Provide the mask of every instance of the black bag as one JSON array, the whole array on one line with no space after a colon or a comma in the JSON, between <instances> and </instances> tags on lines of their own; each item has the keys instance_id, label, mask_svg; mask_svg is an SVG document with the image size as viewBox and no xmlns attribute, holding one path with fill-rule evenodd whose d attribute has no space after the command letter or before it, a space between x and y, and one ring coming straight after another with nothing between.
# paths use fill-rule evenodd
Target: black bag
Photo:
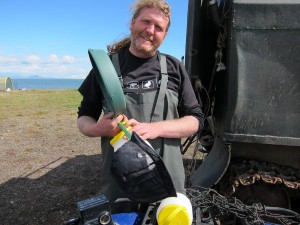
<instances>
[{"instance_id":1,"label":"black bag","mask_svg":"<svg viewBox=\"0 0 300 225\"><path fill-rule=\"evenodd\" d=\"M113 155L111 167L111 171L116 181L127 194L127 196L130 200L141 203L150 203L158 201L170 196L177 197L173 183L162 159L155 150L144 141L134 132L132 134L131 140L120 147Z\"/></svg>"}]
</instances>

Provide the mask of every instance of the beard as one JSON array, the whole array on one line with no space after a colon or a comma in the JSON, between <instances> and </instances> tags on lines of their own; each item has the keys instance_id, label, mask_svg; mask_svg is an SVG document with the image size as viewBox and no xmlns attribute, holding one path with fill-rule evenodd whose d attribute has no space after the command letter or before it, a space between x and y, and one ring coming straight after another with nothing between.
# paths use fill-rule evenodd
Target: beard
<instances>
[{"instance_id":1,"label":"beard","mask_svg":"<svg viewBox=\"0 0 300 225\"><path fill-rule=\"evenodd\" d=\"M132 45L136 50L137 51L148 57L153 56L159 47L160 45L161 44L155 41L156 40L150 41L152 42L148 41L152 44L150 45L144 45L139 42L139 38L142 36L139 33L135 32L133 34L132 32L131 41Z\"/></svg>"}]
</instances>

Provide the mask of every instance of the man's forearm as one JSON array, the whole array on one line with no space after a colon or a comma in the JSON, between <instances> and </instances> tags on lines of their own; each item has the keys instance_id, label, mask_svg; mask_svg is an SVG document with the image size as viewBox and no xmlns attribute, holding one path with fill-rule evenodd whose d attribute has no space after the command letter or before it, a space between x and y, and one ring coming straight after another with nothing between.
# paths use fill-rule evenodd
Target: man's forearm
<instances>
[{"instance_id":1,"label":"man's forearm","mask_svg":"<svg viewBox=\"0 0 300 225\"><path fill-rule=\"evenodd\" d=\"M187 137L194 134L198 131L199 127L199 122L197 118L193 116L186 116L181 118L173 120L169 120L157 122L156 125L160 128L158 129L159 135L160 137L171 138L182 138Z\"/></svg>"},{"instance_id":2,"label":"man's forearm","mask_svg":"<svg viewBox=\"0 0 300 225\"><path fill-rule=\"evenodd\" d=\"M82 116L78 118L77 123L78 128L81 133L87 136L91 137L95 137L97 135L93 134L93 133L91 129L92 125L96 124L97 122L94 118L87 116Z\"/></svg>"}]
</instances>

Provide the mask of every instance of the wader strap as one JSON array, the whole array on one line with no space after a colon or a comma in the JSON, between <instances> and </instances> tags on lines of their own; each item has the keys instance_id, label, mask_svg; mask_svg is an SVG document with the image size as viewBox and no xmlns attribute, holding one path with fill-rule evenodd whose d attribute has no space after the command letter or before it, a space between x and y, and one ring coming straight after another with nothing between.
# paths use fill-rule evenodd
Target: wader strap
<instances>
[{"instance_id":1,"label":"wader strap","mask_svg":"<svg viewBox=\"0 0 300 225\"><path fill-rule=\"evenodd\" d=\"M121 72L119 63L118 54L119 53L116 53L112 54L112 62L114 66L120 81L122 88L123 86L123 81Z\"/></svg>"},{"instance_id":2,"label":"wader strap","mask_svg":"<svg viewBox=\"0 0 300 225\"><path fill-rule=\"evenodd\" d=\"M152 122L152 120L156 118L161 118L158 120L162 120L164 118L162 118L164 107L164 98L166 93L168 80L167 67L166 56L162 54L160 56L161 75L161 79L160 88L157 95L155 100L154 103L150 119L150 122Z\"/></svg>"}]
</instances>

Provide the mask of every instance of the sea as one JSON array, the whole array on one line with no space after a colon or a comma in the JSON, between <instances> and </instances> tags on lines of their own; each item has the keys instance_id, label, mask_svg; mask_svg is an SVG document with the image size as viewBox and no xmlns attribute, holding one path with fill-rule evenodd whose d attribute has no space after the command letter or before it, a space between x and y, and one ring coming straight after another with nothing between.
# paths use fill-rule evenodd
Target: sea
<instances>
[{"instance_id":1,"label":"sea","mask_svg":"<svg viewBox=\"0 0 300 225\"><path fill-rule=\"evenodd\" d=\"M78 89L82 83L84 79L12 79L13 87L13 89L22 90L42 89Z\"/></svg>"}]
</instances>

